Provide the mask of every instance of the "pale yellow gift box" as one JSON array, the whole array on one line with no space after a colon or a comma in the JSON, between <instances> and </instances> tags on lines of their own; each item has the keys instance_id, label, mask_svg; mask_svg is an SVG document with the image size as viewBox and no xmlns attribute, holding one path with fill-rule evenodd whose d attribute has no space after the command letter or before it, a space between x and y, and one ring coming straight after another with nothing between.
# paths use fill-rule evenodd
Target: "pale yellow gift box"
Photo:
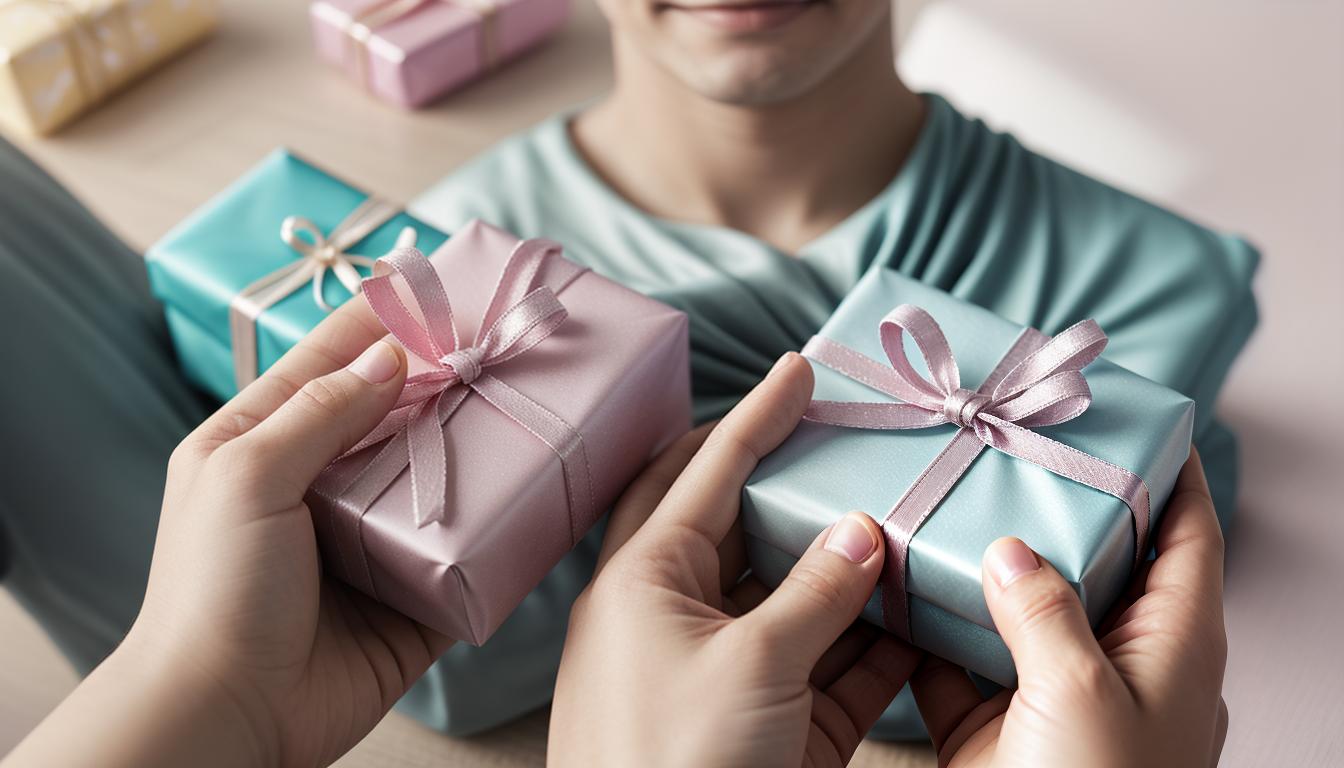
<instances>
[{"instance_id":1,"label":"pale yellow gift box","mask_svg":"<svg viewBox=\"0 0 1344 768\"><path fill-rule=\"evenodd\" d=\"M0 123L15 130L44 135L55 130L142 73L207 35L217 22L217 0L0 0Z\"/></svg>"}]
</instances>

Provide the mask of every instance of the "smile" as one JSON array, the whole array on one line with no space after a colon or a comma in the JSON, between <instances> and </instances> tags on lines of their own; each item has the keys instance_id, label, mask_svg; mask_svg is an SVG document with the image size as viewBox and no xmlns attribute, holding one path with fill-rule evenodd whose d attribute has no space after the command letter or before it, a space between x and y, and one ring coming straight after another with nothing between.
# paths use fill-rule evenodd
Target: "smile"
<instances>
[{"instance_id":1,"label":"smile","mask_svg":"<svg viewBox=\"0 0 1344 768\"><path fill-rule=\"evenodd\" d=\"M748 33L768 31L783 26L806 12L815 5L820 5L823 0L750 0L746 2L715 2L711 0L703 4L691 3L664 3L657 6L657 10L681 13L724 31L734 33Z\"/></svg>"}]
</instances>

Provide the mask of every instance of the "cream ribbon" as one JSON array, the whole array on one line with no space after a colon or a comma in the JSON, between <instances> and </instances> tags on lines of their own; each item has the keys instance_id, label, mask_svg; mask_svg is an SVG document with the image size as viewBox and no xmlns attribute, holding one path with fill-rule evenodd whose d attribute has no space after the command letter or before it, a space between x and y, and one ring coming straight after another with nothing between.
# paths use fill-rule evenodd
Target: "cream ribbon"
<instances>
[{"instance_id":1,"label":"cream ribbon","mask_svg":"<svg viewBox=\"0 0 1344 768\"><path fill-rule=\"evenodd\" d=\"M327 313L333 310L324 297L325 274L330 270L352 295L360 293L362 278L355 266L373 267L374 259L366 256L349 254L347 250L366 238L400 212L400 207L371 196L366 200L330 232L324 235L314 223L303 217L290 215L281 225L281 239L303 257L247 285L230 303L229 321L236 387L239 391L258 377L257 321L266 310L308 284L312 286L314 302ZM395 247L415 247L417 231L407 226L399 235Z\"/></svg>"},{"instance_id":2,"label":"cream ribbon","mask_svg":"<svg viewBox=\"0 0 1344 768\"><path fill-rule=\"evenodd\" d=\"M351 42L357 68L357 80L367 89L372 89L369 80L368 59L370 55L368 45L380 27L393 22L420 8L428 2L446 2L466 8L478 15L481 25L481 71L489 71L499 63L500 54L497 37L496 18L499 4L494 0L387 0L373 6L359 14L346 17L342 30Z\"/></svg>"}]
</instances>

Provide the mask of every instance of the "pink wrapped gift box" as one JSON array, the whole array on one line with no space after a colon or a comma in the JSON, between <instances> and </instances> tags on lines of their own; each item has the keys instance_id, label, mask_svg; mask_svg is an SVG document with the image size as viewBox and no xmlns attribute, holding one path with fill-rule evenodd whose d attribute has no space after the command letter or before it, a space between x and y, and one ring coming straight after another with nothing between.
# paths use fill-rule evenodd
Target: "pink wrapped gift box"
<instances>
[{"instance_id":1,"label":"pink wrapped gift box","mask_svg":"<svg viewBox=\"0 0 1344 768\"><path fill-rule=\"evenodd\" d=\"M475 645L483 642L610 506L651 457L690 427L688 319L681 313L569 262L547 241L520 241L499 229L473 221L426 261L413 251L396 252L380 262L379 275L390 264L419 268L365 281L365 293L383 321L408 348L409 376L401 406L361 446L329 467L308 495L327 572L428 626ZM452 322L438 321L439 346L423 351L436 323L421 299L442 290ZM522 275L509 298L497 285L525 252L535 254L535 276ZM491 332L478 339L478 328L489 312ZM408 274L418 286L408 291Z\"/></svg>"},{"instance_id":2,"label":"pink wrapped gift box","mask_svg":"<svg viewBox=\"0 0 1344 768\"><path fill-rule=\"evenodd\" d=\"M318 54L381 99L407 107L420 107L540 43L556 31L568 17L570 0L360 0L315 0L309 10Z\"/></svg>"}]
</instances>

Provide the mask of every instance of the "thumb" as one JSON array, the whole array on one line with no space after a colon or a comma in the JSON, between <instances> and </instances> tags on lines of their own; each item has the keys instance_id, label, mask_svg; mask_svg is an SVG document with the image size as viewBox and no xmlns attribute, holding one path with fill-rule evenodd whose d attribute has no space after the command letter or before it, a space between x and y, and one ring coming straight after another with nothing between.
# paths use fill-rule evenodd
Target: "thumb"
<instances>
[{"instance_id":1,"label":"thumb","mask_svg":"<svg viewBox=\"0 0 1344 768\"><path fill-rule=\"evenodd\" d=\"M377 426L394 406L401 392L406 374L405 354L401 349L384 339L375 342L345 368L308 381L273 413L253 428L220 448L241 456L247 466L285 483L285 492L297 491L296 502L327 465L354 446Z\"/></svg>"},{"instance_id":2,"label":"thumb","mask_svg":"<svg viewBox=\"0 0 1344 768\"><path fill-rule=\"evenodd\" d=\"M1018 539L1009 537L996 540L985 551L982 563L982 579L985 598L996 627L1011 652L1018 674L1020 688L1061 683L1082 685L1091 689L1108 678L1118 678L1094 636L1077 594L1056 570Z\"/></svg>"},{"instance_id":3,"label":"thumb","mask_svg":"<svg viewBox=\"0 0 1344 768\"><path fill-rule=\"evenodd\" d=\"M758 606L739 620L749 632L759 633L768 646L781 653L787 662L796 664L808 674L822 655L857 618L874 590L883 565L884 551L882 532L872 518L861 512L851 512L816 539L777 589Z\"/></svg>"}]
</instances>

